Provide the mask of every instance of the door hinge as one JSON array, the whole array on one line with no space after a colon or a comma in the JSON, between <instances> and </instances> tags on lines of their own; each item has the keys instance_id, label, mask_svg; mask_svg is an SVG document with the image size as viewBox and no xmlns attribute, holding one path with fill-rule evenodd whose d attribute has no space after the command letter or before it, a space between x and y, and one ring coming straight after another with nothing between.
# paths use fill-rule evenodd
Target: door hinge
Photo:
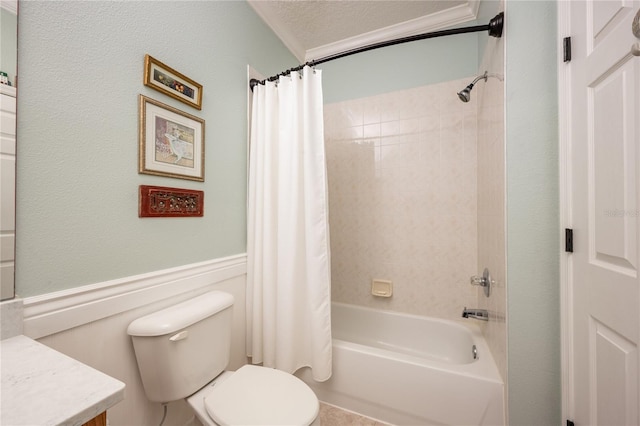
<instances>
[{"instance_id":1,"label":"door hinge","mask_svg":"<svg viewBox=\"0 0 640 426\"><path fill-rule=\"evenodd\" d=\"M570 420L567 420L566 422L566 426L574 426L574 422Z\"/></svg>"},{"instance_id":2,"label":"door hinge","mask_svg":"<svg viewBox=\"0 0 640 426\"><path fill-rule=\"evenodd\" d=\"M565 232L565 252L569 252L572 253L573 251L573 230L566 227Z\"/></svg>"},{"instance_id":3,"label":"door hinge","mask_svg":"<svg viewBox=\"0 0 640 426\"><path fill-rule=\"evenodd\" d=\"M571 37L565 37L563 40L563 61L566 63L571 61Z\"/></svg>"}]
</instances>

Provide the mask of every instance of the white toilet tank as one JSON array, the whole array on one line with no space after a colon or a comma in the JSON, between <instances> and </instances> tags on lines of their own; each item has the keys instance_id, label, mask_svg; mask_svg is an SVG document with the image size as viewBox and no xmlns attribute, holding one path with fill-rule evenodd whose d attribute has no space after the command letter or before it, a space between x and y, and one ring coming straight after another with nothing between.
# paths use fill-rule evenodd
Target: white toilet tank
<instances>
[{"instance_id":1,"label":"white toilet tank","mask_svg":"<svg viewBox=\"0 0 640 426\"><path fill-rule=\"evenodd\" d=\"M228 365L230 352L232 308L234 300L233 295L220 291L210 292L135 320L129 326L127 332L131 335L140 372L146 395L151 402L167 402L182 399L194 393L223 371Z\"/></svg>"}]
</instances>

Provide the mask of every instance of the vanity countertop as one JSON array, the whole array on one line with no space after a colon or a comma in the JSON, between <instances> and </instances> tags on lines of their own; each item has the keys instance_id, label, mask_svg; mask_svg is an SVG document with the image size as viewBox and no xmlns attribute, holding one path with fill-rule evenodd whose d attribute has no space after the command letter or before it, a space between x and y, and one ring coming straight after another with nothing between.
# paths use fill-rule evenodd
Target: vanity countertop
<instances>
[{"instance_id":1,"label":"vanity countertop","mask_svg":"<svg viewBox=\"0 0 640 426\"><path fill-rule=\"evenodd\" d=\"M124 399L124 383L29 338L22 335L0 341L0 352L1 360L0 425L81 425Z\"/></svg>"}]
</instances>

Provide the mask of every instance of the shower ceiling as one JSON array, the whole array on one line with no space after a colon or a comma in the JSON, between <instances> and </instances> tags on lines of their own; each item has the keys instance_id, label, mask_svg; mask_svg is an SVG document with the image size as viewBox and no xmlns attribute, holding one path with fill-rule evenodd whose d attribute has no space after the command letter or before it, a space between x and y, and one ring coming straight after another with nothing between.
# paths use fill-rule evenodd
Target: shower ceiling
<instances>
[{"instance_id":1,"label":"shower ceiling","mask_svg":"<svg viewBox=\"0 0 640 426\"><path fill-rule=\"evenodd\" d=\"M399 37L408 36L440 29L475 19L480 0L391 0L387 1L351 0L249 0L250 5L301 62L329 55L343 50L362 46Z\"/></svg>"}]
</instances>

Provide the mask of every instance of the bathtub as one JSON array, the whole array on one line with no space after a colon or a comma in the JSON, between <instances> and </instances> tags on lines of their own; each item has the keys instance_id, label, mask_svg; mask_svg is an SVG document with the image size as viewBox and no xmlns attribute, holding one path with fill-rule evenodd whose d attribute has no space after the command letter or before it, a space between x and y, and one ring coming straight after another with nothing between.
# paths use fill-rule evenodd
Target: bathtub
<instances>
[{"instance_id":1,"label":"bathtub","mask_svg":"<svg viewBox=\"0 0 640 426\"><path fill-rule=\"evenodd\" d=\"M332 303L333 364L332 376L328 381L320 383L313 380L307 368L295 373L314 390L320 400L394 425L504 425L504 386L487 345L474 320L452 321L371 309L348 304Z\"/></svg>"}]
</instances>

